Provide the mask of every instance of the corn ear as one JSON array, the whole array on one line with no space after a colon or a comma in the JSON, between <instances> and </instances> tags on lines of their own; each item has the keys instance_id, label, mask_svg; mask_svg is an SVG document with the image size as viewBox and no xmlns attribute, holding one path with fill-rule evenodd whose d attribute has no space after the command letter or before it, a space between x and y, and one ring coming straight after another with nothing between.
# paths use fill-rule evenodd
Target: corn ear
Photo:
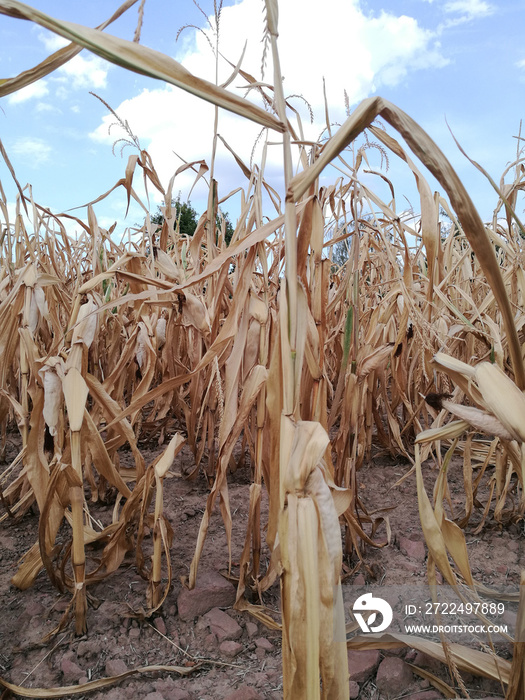
<instances>
[{"instance_id":1,"label":"corn ear","mask_svg":"<svg viewBox=\"0 0 525 700\"><path fill-rule=\"evenodd\" d=\"M73 432L79 432L82 427L85 406L88 395L88 388L86 383L79 370L75 367L71 367L62 380L62 387L68 412L70 430Z\"/></svg>"},{"instance_id":2,"label":"corn ear","mask_svg":"<svg viewBox=\"0 0 525 700\"><path fill-rule=\"evenodd\" d=\"M46 423L52 436L56 436L62 408L62 384L64 373L64 364L61 358L51 358L39 372L44 386L44 400L43 415Z\"/></svg>"},{"instance_id":3,"label":"corn ear","mask_svg":"<svg viewBox=\"0 0 525 700\"><path fill-rule=\"evenodd\" d=\"M443 407L458 418L469 423L474 428L482 432L496 436L506 440L516 439L499 420L493 416L481 410L474 407L456 404L451 401L443 400L442 403Z\"/></svg>"},{"instance_id":4,"label":"corn ear","mask_svg":"<svg viewBox=\"0 0 525 700\"><path fill-rule=\"evenodd\" d=\"M498 366L484 361L475 367L475 379L482 394L484 403L503 425L513 438L521 443L525 442L525 395L516 385Z\"/></svg>"}]
</instances>

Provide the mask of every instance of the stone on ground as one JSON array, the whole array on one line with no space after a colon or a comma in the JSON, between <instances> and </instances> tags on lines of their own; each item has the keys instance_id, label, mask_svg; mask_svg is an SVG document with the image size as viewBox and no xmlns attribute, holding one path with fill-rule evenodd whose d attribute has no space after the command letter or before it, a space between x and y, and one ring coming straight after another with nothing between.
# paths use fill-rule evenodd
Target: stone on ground
<instances>
[{"instance_id":1,"label":"stone on ground","mask_svg":"<svg viewBox=\"0 0 525 700\"><path fill-rule=\"evenodd\" d=\"M221 643L219 647L221 654L230 658L233 658L243 651L243 645L236 642L227 640Z\"/></svg>"},{"instance_id":2,"label":"stone on ground","mask_svg":"<svg viewBox=\"0 0 525 700\"><path fill-rule=\"evenodd\" d=\"M377 672L376 681L376 685L380 693L389 698L397 697L406 691L413 681L413 674L408 665L401 659L397 657L386 657L380 664Z\"/></svg>"},{"instance_id":3,"label":"stone on ground","mask_svg":"<svg viewBox=\"0 0 525 700\"><path fill-rule=\"evenodd\" d=\"M85 671L81 668L73 661L69 657L64 657L61 662L61 670L63 674L65 683L70 684L80 681L78 680L84 676L85 676Z\"/></svg>"},{"instance_id":4,"label":"stone on ground","mask_svg":"<svg viewBox=\"0 0 525 700\"><path fill-rule=\"evenodd\" d=\"M179 617L185 621L190 621L199 616L203 615L212 609L218 607L230 607L235 601L235 590L233 586L217 572L212 570L203 570L198 575L195 588L191 590L183 588L178 597L178 609Z\"/></svg>"},{"instance_id":5,"label":"stone on ground","mask_svg":"<svg viewBox=\"0 0 525 700\"><path fill-rule=\"evenodd\" d=\"M350 680L361 683L369 679L375 671L379 663L381 653L377 650L348 650L348 659Z\"/></svg>"},{"instance_id":6,"label":"stone on ground","mask_svg":"<svg viewBox=\"0 0 525 700\"><path fill-rule=\"evenodd\" d=\"M349 683L349 696L350 700L355 700L359 697L359 693L360 689L359 685L356 681L350 680Z\"/></svg>"},{"instance_id":7,"label":"stone on ground","mask_svg":"<svg viewBox=\"0 0 525 700\"><path fill-rule=\"evenodd\" d=\"M124 661L120 659L113 659L107 661L105 666L106 676L115 676L120 675L128 671L128 668Z\"/></svg>"},{"instance_id":8,"label":"stone on ground","mask_svg":"<svg viewBox=\"0 0 525 700\"><path fill-rule=\"evenodd\" d=\"M399 542L400 551L407 556L422 562L425 560L426 555L426 551L424 543L422 540L412 540L408 538L404 537L400 537Z\"/></svg>"},{"instance_id":9,"label":"stone on ground","mask_svg":"<svg viewBox=\"0 0 525 700\"><path fill-rule=\"evenodd\" d=\"M236 621L226 613L218 608L214 608L204 615L203 618L212 633L215 634L219 642L238 639L242 634L242 629Z\"/></svg>"}]
</instances>

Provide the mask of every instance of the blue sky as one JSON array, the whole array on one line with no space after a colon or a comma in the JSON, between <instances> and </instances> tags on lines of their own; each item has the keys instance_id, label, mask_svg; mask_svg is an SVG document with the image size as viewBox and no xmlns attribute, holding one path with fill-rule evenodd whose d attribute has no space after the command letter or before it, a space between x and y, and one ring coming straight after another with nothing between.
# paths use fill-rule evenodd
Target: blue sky
<instances>
[{"instance_id":1,"label":"blue sky","mask_svg":"<svg viewBox=\"0 0 525 700\"><path fill-rule=\"evenodd\" d=\"M286 94L303 95L313 108L314 124L309 124L308 112L300 97L292 100L302 117L306 136L315 138L324 127L323 77L332 123L345 120L345 90L352 108L363 98L378 94L398 105L420 123L444 151L464 181L483 218L489 219L497 199L489 184L459 152L448 129L447 122L464 149L498 181L505 166L515 158L520 121L525 111L525 47L522 40L525 12L522 2L478 0L400 0L394 3L377 0L327 0L296 3L280 1L280 52ZM214 109L175 88L125 71L84 51L66 66L23 91L0 99L0 136L22 185L31 183L35 200L57 213L85 204L111 188L123 176L130 149L111 148L122 133L110 124L115 120L89 91L97 93L125 120L151 155L165 187L182 161L210 160ZM205 18L191 0L146 0L141 43L173 56L197 75L214 81L215 63L207 40L215 40ZM235 64L248 41L243 68L260 78L263 0L244 0L236 3L225 0L221 17L219 50ZM65 42L35 25L0 15L0 78L10 77L37 64ZM62 0L32 0L28 3L55 17L93 26L103 22L118 6L118 2L95 0L85 3ZM246 162L260 159L262 152L259 129L221 111L218 131ZM120 230L144 218L139 207L134 205L124 220L126 204L123 190L94 206L100 224L107 228L116 220ZM247 182L226 149L220 144L217 155L217 176L221 197ZM392 155L387 176L393 180L400 210L409 203L418 208L412 176ZM106 31L132 40L137 22L137 4ZM268 150L266 175L279 187L280 148L274 145ZM5 165L0 163L0 179L11 204L17 194ZM192 178L184 173L175 179L174 193L188 194ZM200 212L205 206L205 188L198 184L190 198ZM235 217L240 198L236 194L222 206ZM221 60L218 80L225 80L232 69ZM202 0L199 5L211 16L213 9L211 0ZM379 153L370 151L371 166L380 167ZM159 200L151 190L150 210L154 211ZM180 27L193 24L204 30L185 29L176 40ZM333 181L339 173L325 171L326 182ZM264 76L271 82L271 65ZM84 218L85 208L74 212ZM387 196L378 184L378 194Z\"/></svg>"}]
</instances>

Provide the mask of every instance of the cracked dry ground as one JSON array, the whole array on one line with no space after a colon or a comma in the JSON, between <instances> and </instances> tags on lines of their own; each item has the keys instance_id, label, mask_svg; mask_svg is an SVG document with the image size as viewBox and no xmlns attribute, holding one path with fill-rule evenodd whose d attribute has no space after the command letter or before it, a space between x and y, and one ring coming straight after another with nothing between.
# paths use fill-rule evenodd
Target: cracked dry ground
<instances>
[{"instance_id":1,"label":"cracked dry ground","mask_svg":"<svg viewBox=\"0 0 525 700\"><path fill-rule=\"evenodd\" d=\"M44 646L40 640L57 625L71 597L58 594L42 571L32 589L19 591L9 583L20 557L37 539L38 518L32 511L19 520L0 523L0 592L2 607L0 630L0 676L29 689L76 685L150 665L181 666L193 671L185 677L163 671L136 673L108 688L66 697L112 700L128 698L151 700L277 699L282 697L280 633L266 628L247 614L233 610L235 588L220 574L226 570L228 560L226 539L219 508L213 515L200 563L197 589L188 593L179 580L188 573L208 489L204 475L190 482L180 476L192 459L185 447L165 483L165 513L174 528L174 540L172 549L173 585L159 616L143 621L129 615L145 605L146 582L137 575L132 554L119 570L100 584L90 587L91 603L88 612L89 635L76 638L70 626ZM354 570L357 560L346 561L343 588L346 609L359 591L373 590L378 594L377 586L404 585L426 581L426 551L420 526L414 474L399 486L393 485L410 467L378 455L358 472L359 492L369 512L387 508L392 532L391 544L381 549L366 547L365 558L370 570ZM428 670L457 688L444 665L412 649L386 651L348 651L351 698L388 698L409 697L413 700L431 700L444 696L415 672L411 664ZM478 520L467 527L466 536L474 578L488 585L518 587L524 540L520 524L502 528L489 521L480 534L473 535ZM249 464L229 475L229 492L233 521L233 576L244 541L248 510ZM463 681L472 698L503 697L503 688L496 682L463 674ZM449 480L452 505L461 513L463 484L460 461L451 465ZM263 596L265 605L276 612L280 609L278 582ZM429 464L425 465L426 490L431 494L437 471ZM113 505L95 507L94 514L107 521ZM10 444L6 458L8 462L16 455L16 445ZM507 644L499 653L509 659L511 647ZM384 526L376 535L378 541L386 538ZM145 454L147 464L154 459L156 451Z\"/></svg>"}]
</instances>

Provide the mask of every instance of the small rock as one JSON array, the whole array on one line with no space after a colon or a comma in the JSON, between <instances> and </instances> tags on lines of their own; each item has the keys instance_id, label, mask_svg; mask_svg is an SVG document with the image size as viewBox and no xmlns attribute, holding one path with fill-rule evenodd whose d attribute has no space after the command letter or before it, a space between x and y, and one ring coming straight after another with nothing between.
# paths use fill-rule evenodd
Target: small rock
<instances>
[{"instance_id":1,"label":"small rock","mask_svg":"<svg viewBox=\"0 0 525 700\"><path fill-rule=\"evenodd\" d=\"M360 587L365 585L365 578L363 574L359 573L355 578L353 582L353 585Z\"/></svg>"},{"instance_id":2,"label":"small rock","mask_svg":"<svg viewBox=\"0 0 525 700\"><path fill-rule=\"evenodd\" d=\"M379 663L380 657L380 652L377 650L349 650L348 653L349 675L351 680L358 682L363 682L369 679L375 671Z\"/></svg>"},{"instance_id":3,"label":"small rock","mask_svg":"<svg viewBox=\"0 0 525 700\"><path fill-rule=\"evenodd\" d=\"M400 537L399 541L400 551L407 556L411 558L416 559L422 562L425 560L426 555L426 551L425 546L423 541L419 540L411 540L404 537Z\"/></svg>"},{"instance_id":4,"label":"small rock","mask_svg":"<svg viewBox=\"0 0 525 700\"><path fill-rule=\"evenodd\" d=\"M395 697L406 691L407 687L413 682L413 674L409 667L402 659L395 657L387 657L380 663L376 677L376 685L380 693L389 698Z\"/></svg>"},{"instance_id":5,"label":"small rock","mask_svg":"<svg viewBox=\"0 0 525 700\"><path fill-rule=\"evenodd\" d=\"M80 678L79 677L78 684L81 685L82 685L90 681L89 680L85 675Z\"/></svg>"},{"instance_id":6,"label":"small rock","mask_svg":"<svg viewBox=\"0 0 525 700\"><path fill-rule=\"evenodd\" d=\"M414 658L413 664L424 669L427 669L433 672L439 672L443 667L442 663L437 659L420 651L417 651Z\"/></svg>"},{"instance_id":7,"label":"small rock","mask_svg":"<svg viewBox=\"0 0 525 700\"><path fill-rule=\"evenodd\" d=\"M164 696L160 693L160 692L156 691L155 692L149 693L144 697L144 700L165 700Z\"/></svg>"},{"instance_id":8,"label":"small rock","mask_svg":"<svg viewBox=\"0 0 525 700\"><path fill-rule=\"evenodd\" d=\"M98 657L100 654L100 639L91 638L84 641L84 643L81 642L77 650L77 656L80 656L80 647L86 656L94 656ZM127 645L127 639L125 636L126 643Z\"/></svg>"},{"instance_id":9,"label":"small rock","mask_svg":"<svg viewBox=\"0 0 525 700\"><path fill-rule=\"evenodd\" d=\"M232 658L238 655L243 649L243 645L234 641L228 640L221 643L219 647L220 652L225 656Z\"/></svg>"},{"instance_id":10,"label":"small rock","mask_svg":"<svg viewBox=\"0 0 525 700\"><path fill-rule=\"evenodd\" d=\"M232 585L217 572L212 570L203 570L197 578L195 589L190 590L183 588L177 599L179 616L183 621L189 621L217 607L230 607L235 601L235 590Z\"/></svg>"},{"instance_id":11,"label":"small rock","mask_svg":"<svg viewBox=\"0 0 525 700\"><path fill-rule=\"evenodd\" d=\"M77 649L77 656L79 657L83 657L89 655L92 651L92 642L89 641L91 640L84 640L80 642L79 643Z\"/></svg>"},{"instance_id":12,"label":"small rock","mask_svg":"<svg viewBox=\"0 0 525 700\"><path fill-rule=\"evenodd\" d=\"M243 684L235 691L227 696L224 700L262 700L262 697L253 687Z\"/></svg>"},{"instance_id":13,"label":"small rock","mask_svg":"<svg viewBox=\"0 0 525 700\"><path fill-rule=\"evenodd\" d=\"M349 684L349 696L350 700L354 700L358 698L359 694L360 688L358 683L350 679Z\"/></svg>"},{"instance_id":14,"label":"small rock","mask_svg":"<svg viewBox=\"0 0 525 700\"><path fill-rule=\"evenodd\" d=\"M114 659L112 660L108 660L105 665L105 671L107 676L117 676L122 674L128 671L128 668L124 661L120 659Z\"/></svg>"},{"instance_id":15,"label":"small rock","mask_svg":"<svg viewBox=\"0 0 525 700\"><path fill-rule=\"evenodd\" d=\"M199 636L206 633L209 628L209 624L205 616L202 616L195 621L194 628L195 633Z\"/></svg>"},{"instance_id":16,"label":"small rock","mask_svg":"<svg viewBox=\"0 0 525 700\"><path fill-rule=\"evenodd\" d=\"M406 652L406 648L404 646L403 648L399 648L385 649L383 651L384 656L394 656L401 657L405 656Z\"/></svg>"},{"instance_id":17,"label":"small rock","mask_svg":"<svg viewBox=\"0 0 525 700\"><path fill-rule=\"evenodd\" d=\"M165 622L163 618L161 617L156 617L153 622L154 626L162 635L166 636L167 632L167 630Z\"/></svg>"},{"instance_id":18,"label":"small rock","mask_svg":"<svg viewBox=\"0 0 525 700\"><path fill-rule=\"evenodd\" d=\"M133 627L129 629L128 635L130 639L138 639L140 636L140 628L137 628Z\"/></svg>"},{"instance_id":19,"label":"small rock","mask_svg":"<svg viewBox=\"0 0 525 700\"><path fill-rule=\"evenodd\" d=\"M406 653L405 657L406 661L410 663L414 663L416 657L419 652L416 649L410 648Z\"/></svg>"},{"instance_id":20,"label":"small rock","mask_svg":"<svg viewBox=\"0 0 525 700\"><path fill-rule=\"evenodd\" d=\"M85 675L85 671L81 668L73 661L70 658L64 657L61 661L60 667L64 677L66 684L76 683L79 679Z\"/></svg>"},{"instance_id":21,"label":"small rock","mask_svg":"<svg viewBox=\"0 0 525 700\"><path fill-rule=\"evenodd\" d=\"M203 642L205 649L209 651L212 651L216 649L218 645L218 641L216 635L213 633L209 633L211 634L206 635Z\"/></svg>"},{"instance_id":22,"label":"small rock","mask_svg":"<svg viewBox=\"0 0 525 700\"><path fill-rule=\"evenodd\" d=\"M178 630L174 621L170 620L167 625L168 629L168 635L170 639L175 645L180 646L184 646L180 642Z\"/></svg>"},{"instance_id":23,"label":"small rock","mask_svg":"<svg viewBox=\"0 0 525 700\"><path fill-rule=\"evenodd\" d=\"M254 673L250 673L250 682L254 685L259 688L268 686L269 679L267 674L263 672L256 672Z\"/></svg>"},{"instance_id":24,"label":"small rock","mask_svg":"<svg viewBox=\"0 0 525 700\"><path fill-rule=\"evenodd\" d=\"M266 651L270 652L274 650L274 645L267 639L263 637L261 637L254 640L257 647Z\"/></svg>"},{"instance_id":25,"label":"small rock","mask_svg":"<svg viewBox=\"0 0 525 700\"><path fill-rule=\"evenodd\" d=\"M269 680L275 685L279 685L282 681L281 663L281 659L278 660L274 658L267 660L267 663L265 663L265 667ZM272 664L278 664L279 668L272 668Z\"/></svg>"},{"instance_id":26,"label":"small rock","mask_svg":"<svg viewBox=\"0 0 525 700\"><path fill-rule=\"evenodd\" d=\"M242 634L242 629L234 619L218 608L214 608L203 616L203 620L205 621L211 632L215 634L220 642L227 640L234 640L239 638Z\"/></svg>"},{"instance_id":27,"label":"small rock","mask_svg":"<svg viewBox=\"0 0 525 700\"><path fill-rule=\"evenodd\" d=\"M16 545L15 540L13 537L9 537L2 535L0 535L0 548L3 550L16 551Z\"/></svg>"},{"instance_id":28,"label":"small rock","mask_svg":"<svg viewBox=\"0 0 525 700\"><path fill-rule=\"evenodd\" d=\"M401 562L400 567L404 569L409 572L413 573L420 572L421 570L421 564L419 563L413 562L406 559Z\"/></svg>"},{"instance_id":29,"label":"small rock","mask_svg":"<svg viewBox=\"0 0 525 700\"><path fill-rule=\"evenodd\" d=\"M247 633L250 638L254 637L258 632L258 627L256 623L251 622L247 622L245 626Z\"/></svg>"}]
</instances>

